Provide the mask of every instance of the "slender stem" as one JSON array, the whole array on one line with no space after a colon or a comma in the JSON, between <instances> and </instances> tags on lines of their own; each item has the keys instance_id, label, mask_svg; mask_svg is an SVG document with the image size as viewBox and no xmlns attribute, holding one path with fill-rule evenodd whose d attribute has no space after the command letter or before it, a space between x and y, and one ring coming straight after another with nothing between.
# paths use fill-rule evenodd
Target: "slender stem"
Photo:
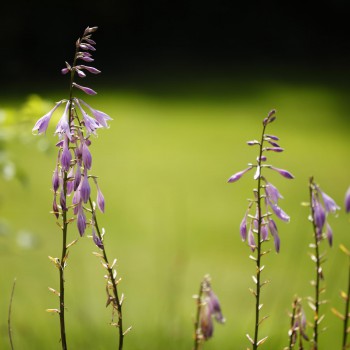
<instances>
[{"instance_id":1,"label":"slender stem","mask_svg":"<svg viewBox=\"0 0 350 350\"><path fill-rule=\"evenodd\" d=\"M313 177L311 177L309 181L309 190L310 198L311 214L313 226L314 237L315 243L316 271L315 292L315 300L314 304L315 308L314 313L315 313L314 318L314 322L313 343L314 341L313 348L314 350L318 350L318 331L319 311L319 307L320 301L319 303L320 291L320 271L321 265L319 249L319 240L317 234L317 229L314 218L313 194Z\"/></svg>"},{"instance_id":2,"label":"slender stem","mask_svg":"<svg viewBox=\"0 0 350 350\"><path fill-rule=\"evenodd\" d=\"M348 281L348 288L346 302L345 310L344 315L344 323L343 334L342 349L345 350L346 350L347 346L348 324L349 319L349 315L350 291L350 260L349 258L349 262Z\"/></svg>"},{"instance_id":3,"label":"slender stem","mask_svg":"<svg viewBox=\"0 0 350 350\"><path fill-rule=\"evenodd\" d=\"M260 300L261 282L260 284L261 278L261 259L262 255L261 252L262 248L261 231L262 218L261 201L261 175L260 173L258 177L257 200L258 219L257 242L257 247L256 270L256 290L255 321L254 337L253 350L256 350L258 347L258 338L260 319ZM261 137L259 155L258 159L258 163L259 171L261 172L261 159L263 151L264 136L266 127L264 123Z\"/></svg>"},{"instance_id":4,"label":"slender stem","mask_svg":"<svg viewBox=\"0 0 350 350\"><path fill-rule=\"evenodd\" d=\"M62 246L61 265L59 270L60 286L60 292L59 296L60 306L60 314L59 312L60 320L61 342L63 350L67 350L67 345L65 327L65 293L64 282L65 284L64 275L65 263L67 256L67 234L68 230L67 215L67 211L62 207ZM64 197L66 200L67 194L67 172L64 172L63 185L63 189Z\"/></svg>"},{"instance_id":5,"label":"slender stem","mask_svg":"<svg viewBox=\"0 0 350 350\"><path fill-rule=\"evenodd\" d=\"M198 350L199 348L201 338L200 337L200 316L202 304L202 300L201 300L203 292L204 285L204 281L202 281L200 285L199 294L198 293L197 304L197 312L196 316L195 325L194 324L195 330L194 345L193 350Z\"/></svg>"},{"instance_id":6,"label":"slender stem","mask_svg":"<svg viewBox=\"0 0 350 350\"><path fill-rule=\"evenodd\" d=\"M14 279L12 290L11 294L9 307L8 314L8 332L11 348L13 350L14 348L12 336L11 319L12 305L14 293L16 283L16 279Z\"/></svg>"},{"instance_id":7,"label":"slender stem","mask_svg":"<svg viewBox=\"0 0 350 350\"><path fill-rule=\"evenodd\" d=\"M102 255L107 267L107 269L112 286L114 297L114 305L117 309L118 317L119 341L119 345L118 350L122 350L123 346L124 334L123 330L122 309L122 305L119 297L117 288L117 284L113 275L113 270L110 266L105 249L103 244L102 251ZM97 219L94 207L90 196L89 198L89 202L92 212L94 224L97 233L100 240L102 241L102 237L97 220Z\"/></svg>"},{"instance_id":8,"label":"slender stem","mask_svg":"<svg viewBox=\"0 0 350 350\"><path fill-rule=\"evenodd\" d=\"M293 340L293 337L296 331L294 328L293 330L295 322L296 314L298 299L293 300L292 309L291 323L291 327L289 337L289 345L288 349L290 350L294 347L295 343Z\"/></svg>"}]
</instances>

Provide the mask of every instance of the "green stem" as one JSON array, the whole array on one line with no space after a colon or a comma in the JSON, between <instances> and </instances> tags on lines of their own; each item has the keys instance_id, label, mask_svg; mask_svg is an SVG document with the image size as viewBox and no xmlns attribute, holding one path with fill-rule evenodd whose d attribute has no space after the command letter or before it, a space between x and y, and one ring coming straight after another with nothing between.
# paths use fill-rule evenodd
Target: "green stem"
<instances>
[{"instance_id":1,"label":"green stem","mask_svg":"<svg viewBox=\"0 0 350 350\"><path fill-rule=\"evenodd\" d=\"M349 311L349 307L350 299L349 301L350 295L350 259L349 262L348 281L348 288L346 302L345 310L344 315L344 323L343 334L342 349L345 350L347 349L347 341L348 329Z\"/></svg>"},{"instance_id":2,"label":"green stem","mask_svg":"<svg viewBox=\"0 0 350 350\"><path fill-rule=\"evenodd\" d=\"M314 217L313 196L312 198L313 190L313 177L310 177L309 184L310 203L311 209L311 215L312 219L314 236L315 246L316 279L315 284L315 302L314 319L313 346L313 350L318 350L318 326L319 316L320 282L320 271L321 265L319 249L319 240L317 236L317 228L315 222Z\"/></svg>"},{"instance_id":3,"label":"green stem","mask_svg":"<svg viewBox=\"0 0 350 350\"><path fill-rule=\"evenodd\" d=\"M258 221L257 244L256 272L256 290L255 294L256 298L255 313L255 322L253 350L256 350L258 347L258 339L260 320L260 305L261 283L261 259L262 255L261 252L262 248L261 233L262 216L261 203L261 173L260 173L258 177L257 199ZM266 124L264 124L261 137L259 154L258 163L259 171L261 172L261 159L263 151L264 136L266 127Z\"/></svg>"},{"instance_id":4,"label":"green stem","mask_svg":"<svg viewBox=\"0 0 350 350\"><path fill-rule=\"evenodd\" d=\"M109 278L112 284L112 286L114 297L114 307L116 307L118 315L119 342L119 346L118 349L121 350L123 349L124 334L123 330L122 309L122 305L118 294L117 285L114 277L113 276L113 270L110 266L105 249L103 244L102 252L103 258L106 264L108 273L109 274ZM98 236L102 243L102 237L97 220L95 210L92 201L90 196L89 201L92 213L94 225Z\"/></svg>"},{"instance_id":5,"label":"green stem","mask_svg":"<svg viewBox=\"0 0 350 350\"><path fill-rule=\"evenodd\" d=\"M197 301L197 311L195 325L195 329L194 346L193 350L198 350L199 348L201 339L200 338L200 315L202 303L201 297L202 298L204 283L206 282L202 281L200 285L200 288Z\"/></svg>"},{"instance_id":6,"label":"green stem","mask_svg":"<svg viewBox=\"0 0 350 350\"><path fill-rule=\"evenodd\" d=\"M10 300L8 315L8 332L11 348L13 350L14 348L12 336L11 318L12 306L13 299L15 288L16 283L16 279L14 279L11 295Z\"/></svg>"},{"instance_id":7,"label":"green stem","mask_svg":"<svg viewBox=\"0 0 350 350\"><path fill-rule=\"evenodd\" d=\"M65 284L64 275L65 263L67 256L67 236L68 230L67 215L67 211L62 208L62 252L61 256L59 273L60 285L60 291L59 298L60 310L59 310L61 338L61 345L63 350L67 349L66 333L65 328L65 293L64 282ZM65 170L64 174L63 185L63 190L65 201L67 196L67 173Z\"/></svg>"}]
</instances>

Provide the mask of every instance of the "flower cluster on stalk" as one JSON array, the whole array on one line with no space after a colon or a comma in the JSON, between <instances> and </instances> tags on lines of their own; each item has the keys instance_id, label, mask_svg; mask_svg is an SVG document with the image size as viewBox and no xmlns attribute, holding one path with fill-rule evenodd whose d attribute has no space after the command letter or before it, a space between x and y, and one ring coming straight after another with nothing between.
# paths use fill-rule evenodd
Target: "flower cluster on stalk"
<instances>
[{"instance_id":1,"label":"flower cluster on stalk","mask_svg":"<svg viewBox=\"0 0 350 350\"><path fill-rule=\"evenodd\" d=\"M210 277L206 275L201 283L199 295L196 295L198 309L197 310L197 322L195 326L195 349L197 349L198 345L203 341L210 339L213 335L214 328L213 321L213 317L218 323L225 324L225 319L222 313L220 304L218 298L212 289Z\"/></svg>"},{"instance_id":2,"label":"flower cluster on stalk","mask_svg":"<svg viewBox=\"0 0 350 350\"><path fill-rule=\"evenodd\" d=\"M257 246L256 239L259 234L261 242L269 239L269 232L274 240L275 249L278 253L280 249L280 240L276 223L272 217L274 215L282 221L289 222L290 218L279 205L279 199L283 198L278 189L272 183L268 181L266 177L263 173L265 169L269 169L278 173L282 176L288 179L293 179L294 177L289 171L275 167L267 163L267 155L272 152L277 153L285 151L279 144L279 139L277 136L265 133L267 126L277 118L273 109L263 121L263 132L260 140L252 140L247 142L248 146L259 146L259 153L256 159L256 164L249 163L247 168L232 175L228 180L229 183L236 182L245 174L253 169L255 170L254 179L258 181L258 188L253 190L254 194L254 198L249 200L248 206L240 225L240 233L243 241L248 241L250 248L254 251ZM265 201L264 202L265 209L262 213L261 200Z\"/></svg>"},{"instance_id":3,"label":"flower cluster on stalk","mask_svg":"<svg viewBox=\"0 0 350 350\"><path fill-rule=\"evenodd\" d=\"M46 132L50 121L54 113L60 106L64 106L63 113L56 126L55 133L60 140L56 145L58 149L57 163L52 178L52 186L54 194L53 205L53 212L57 218L64 212L71 208L73 211L79 233L82 237L89 223L94 228L93 219L87 221L85 206L90 199L91 187L89 182L91 178L96 186L97 194L96 204L99 210L104 213L105 207L105 200L97 182L97 178L89 173L92 167L92 156L90 151L91 141L91 135L97 135L97 130L101 128L108 128L108 121L113 119L105 113L93 108L83 100L73 96L73 88L77 88L89 95L96 95L95 91L88 87L77 84L73 79L77 76L84 79L87 71L95 75L101 72L97 69L79 62L94 62L92 54L95 50L95 41L91 39L92 33L96 31L98 27L87 27L82 37L77 40L74 60L72 65L66 62L66 67L61 70L62 74L71 74L70 98L61 100L46 114L38 120L32 129L33 133L41 134ZM101 248L103 244L99 236L92 230L93 239L96 245ZM71 205L67 203L67 197L71 197Z\"/></svg>"},{"instance_id":4,"label":"flower cluster on stalk","mask_svg":"<svg viewBox=\"0 0 350 350\"><path fill-rule=\"evenodd\" d=\"M333 233L332 229L327 220L328 214L331 213L335 214L340 208L331 197L324 192L312 179L310 184L311 188L311 201L312 215L311 219L313 222L315 227L317 240L319 243L322 239L327 238L329 245L332 246L333 240Z\"/></svg>"}]
</instances>

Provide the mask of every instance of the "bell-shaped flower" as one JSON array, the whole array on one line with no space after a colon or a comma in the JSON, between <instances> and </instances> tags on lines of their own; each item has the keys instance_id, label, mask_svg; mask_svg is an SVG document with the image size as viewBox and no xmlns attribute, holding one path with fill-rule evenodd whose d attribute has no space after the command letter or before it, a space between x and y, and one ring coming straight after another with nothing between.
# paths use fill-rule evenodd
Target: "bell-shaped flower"
<instances>
[{"instance_id":1,"label":"bell-shaped flower","mask_svg":"<svg viewBox=\"0 0 350 350\"><path fill-rule=\"evenodd\" d=\"M53 201L53 207L52 205L53 213L56 217L58 220L59 214L59 209L57 203L56 193L55 193Z\"/></svg>"},{"instance_id":2,"label":"bell-shaped flower","mask_svg":"<svg viewBox=\"0 0 350 350\"><path fill-rule=\"evenodd\" d=\"M346 193L345 198L345 209L348 214L350 211L350 187L349 187Z\"/></svg>"},{"instance_id":3,"label":"bell-shaped flower","mask_svg":"<svg viewBox=\"0 0 350 350\"><path fill-rule=\"evenodd\" d=\"M57 102L54 108L51 110L45 115L38 120L34 126L32 130L33 134L36 130L38 135L39 134L46 132L47 129L51 118L56 109L62 104L63 100L62 100L58 102Z\"/></svg>"},{"instance_id":4,"label":"bell-shaped flower","mask_svg":"<svg viewBox=\"0 0 350 350\"><path fill-rule=\"evenodd\" d=\"M77 226L80 236L83 236L86 228L86 219L83 208L81 207L78 213L77 218Z\"/></svg>"},{"instance_id":5,"label":"bell-shaped flower","mask_svg":"<svg viewBox=\"0 0 350 350\"><path fill-rule=\"evenodd\" d=\"M313 218L314 222L320 233L322 233L323 228L326 220L326 215L325 211L323 207L319 201L319 198L313 193L312 199L313 213Z\"/></svg>"},{"instance_id":6,"label":"bell-shaped flower","mask_svg":"<svg viewBox=\"0 0 350 350\"><path fill-rule=\"evenodd\" d=\"M83 140L82 145L82 158L84 165L87 169L91 169L92 163L92 157L88 147L86 143Z\"/></svg>"},{"instance_id":7,"label":"bell-shaped flower","mask_svg":"<svg viewBox=\"0 0 350 350\"><path fill-rule=\"evenodd\" d=\"M273 170L278 172L279 174L288 179L293 179L294 177L291 173L286 170L277 168L272 166L269 166L269 168Z\"/></svg>"},{"instance_id":8,"label":"bell-shaped flower","mask_svg":"<svg viewBox=\"0 0 350 350\"><path fill-rule=\"evenodd\" d=\"M52 187L55 193L56 193L59 188L60 181L58 172L58 168L57 165L53 174L52 181Z\"/></svg>"},{"instance_id":9,"label":"bell-shaped flower","mask_svg":"<svg viewBox=\"0 0 350 350\"><path fill-rule=\"evenodd\" d=\"M76 102L82 114L84 122L85 127L88 134L96 134L95 130L102 127L95 119L89 116L81 106L78 99L75 99Z\"/></svg>"},{"instance_id":10,"label":"bell-shaped flower","mask_svg":"<svg viewBox=\"0 0 350 350\"><path fill-rule=\"evenodd\" d=\"M63 171L68 171L70 167L70 163L72 159L72 156L70 151L68 147L68 141L66 137L63 144L63 148L60 161L62 168Z\"/></svg>"},{"instance_id":11,"label":"bell-shaped flower","mask_svg":"<svg viewBox=\"0 0 350 350\"><path fill-rule=\"evenodd\" d=\"M89 108L91 112L99 124L104 127L107 128L108 126L107 122L110 120L113 120L110 116L103 112L95 109L93 108L84 101L80 99L79 98L80 103L84 104L87 108Z\"/></svg>"},{"instance_id":12,"label":"bell-shaped flower","mask_svg":"<svg viewBox=\"0 0 350 350\"><path fill-rule=\"evenodd\" d=\"M330 246L332 246L333 240L333 232L331 227L328 223L327 221L326 226L326 233L328 241Z\"/></svg>"},{"instance_id":13,"label":"bell-shaped flower","mask_svg":"<svg viewBox=\"0 0 350 350\"><path fill-rule=\"evenodd\" d=\"M244 241L245 241L247 237L247 213L246 213L241 222L240 227L240 234L243 242Z\"/></svg>"},{"instance_id":14,"label":"bell-shaped flower","mask_svg":"<svg viewBox=\"0 0 350 350\"><path fill-rule=\"evenodd\" d=\"M87 171L84 171L84 175L80 185L80 192L81 198L85 204L89 199L91 190L90 187L87 174Z\"/></svg>"},{"instance_id":15,"label":"bell-shaped flower","mask_svg":"<svg viewBox=\"0 0 350 350\"><path fill-rule=\"evenodd\" d=\"M63 114L58 123L56 127L55 134L59 134L60 138L64 135L66 135L70 141L71 139L72 141L72 136L69 125L69 115L70 101L67 101L65 109Z\"/></svg>"},{"instance_id":16,"label":"bell-shaped flower","mask_svg":"<svg viewBox=\"0 0 350 350\"><path fill-rule=\"evenodd\" d=\"M253 168L254 167L250 166L249 167L241 171L236 173L229 178L227 182L230 183L238 181L242 176Z\"/></svg>"},{"instance_id":17,"label":"bell-shaped flower","mask_svg":"<svg viewBox=\"0 0 350 350\"><path fill-rule=\"evenodd\" d=\"M321 193L324 203L325 209L327 213L331 212L333 213L337 212L335 211L340 209L340 208L331 197L324 192L318 187L317 188L320 194Z\"/></svg>"},{"instance_id":18,"label":"bell-shaped flower","mask_svg":"<svg viewBox=\"0 0 350 350\"><path fill-rule=\"evenodd\" d=\"M254 234L251 228L250 227L248 234L248 244L253 252L255 251L256 247L256 245L255 241Z\"/></svg>"},{"instance_id":19,"label":"bell-shaped flower","mask_svg":"<svg viewBox=\"0 0 350 350\"><path fill-rule=\"evenodd\" d=\"M283 197L280 193L277 188L270 183L267 182L265 188L265 193L267 197L268 197L270 201L277 203L280 198L284 198Z\"/></svg>"},{"instance_id":20,"label":"bell-shaped flower","mask_svg":"<svg viewBox=\"0 0 350 350\"><path fill-rule=\"evenodd\" d=\"M95 95L98 93L92 89L91 88L79 85L74 82L73 81L72 86L77 88L81 90L85 93L89 95Z\"/></svg>"},{"instance_id":21,"label":"bell-shaped flower","mask_svg":"<svg viewBox=\"0 0 350 350\"><path fill-rule=\"evenodd\" d=\"M104 247L103 243L96 233L95 229L94 228L93 226L92 230L92 234L93 240L95 244L98 248L103 249Z\"/></svg>"}]
</instances>

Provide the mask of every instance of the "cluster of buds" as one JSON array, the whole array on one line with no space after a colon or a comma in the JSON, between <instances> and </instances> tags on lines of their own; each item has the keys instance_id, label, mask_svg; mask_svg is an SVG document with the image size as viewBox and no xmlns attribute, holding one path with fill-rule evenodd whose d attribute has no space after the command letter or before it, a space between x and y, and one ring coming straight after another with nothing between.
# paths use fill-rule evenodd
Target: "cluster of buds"
<instances>
[{"instance_id":1,"label":"cluster of buds","mask_svg":"<svg viewBox=\"0 0 350 350\"><path fill-rule=\"evenodd\" d=\"M214 329L213 322L213 317L218 323L225 324L225 319L222 313L218 298L211 288L211 282L210 278L207 274L201 283L199 295L194 296L195 299L197 299L197 321L195 327L195 350L201 341L205 341L212 337Z\"/></svg>"},{"instance_id":2,"label":"cluster of buds","mask_svg":"<svg viewBox=\"0 0 350 350\"><path fill-rule=\"evenodd\" d=\"M249 204L240 226L240 233L243 241L248 240L249 247L254 251L257 245L256 244L255 234L259 235L262 242L268 240L269 231L273 238L276 251L279 252L280 248L280 240L276 224L272 217L273 213L282 221L289 222L290 218L280 207L278 201L283 197L275 186L267 180L267 178L262 174L264 169L270 169L278 173L289 180L295 178L290 172L267 164L267 154L273 152L279 153L285 151L278 143L279 139L277 136L265 133L266 127L276 119L275 110L272 110L263 121L263 131L260 141L256 140L247 141L248 146L259 146L259 152L255 164L249 163L247 168L231 176L228 180L229 183L235 182L240 179L243 175L253 169L255 169L254 180L258 180L258 188L254 190L254 199L249 199ZM265 205L265 211L263 214L260 203L260 199L264 199Z\"/></svg>"},{"instance_id":3,"label":"cluster of buds","mask_svg":"<svg viewBox=\"0 0 350 350\"><path fill-rule=\"evenodd\" d=\"M312 177L310 180L311 202L312 214L311 219L314 224L317 241L319 242L326 237L330 246L332 246L333 238L333 233L332 229L327 220L328 214L331 213L335 214L340 208L331 197L321 190L321 188L314 182Z\"/></svg>"},{"instance_id":4,"label":"cluster of buds","mask_svg":"<svg viewBox=\"0 0 350 350\"><path fill-rule=\"evenodd\" d=\"M82 37L77 40L73 65L66 64L66 68L62 69L63 74L70 72L71 80L70 99L64 99L56 103L55 107L37 121L33 129L33 133L41 134L46 132L52 116L59 106L64 105L64 111L56 126L55 133L59 138L57 163L52 178L52 186L54 194L53 207L53 212L57 218L72 207L80 235L83 235L88 224L94 227L93 217L89 223L85 214L86 210L85 206L90 200L91 189L89 179L93 180L97 190L97 206L102 213L105 209L104 197L98 185L96 177L89 174L92 166L92 157L89 148L91 144L90 136L96 134L98 128L108 128L108 121L112 119L105 113L95 109L81 99L72 96L72 88L77 88L90 95L97 93L90 88L79 85L74 82L75 72L81 79L86 76L85 71L95 74L101 73L97 68L76 63L80 61L93 62L91 51L95 51L95 42L91 38L92 33L96 31L98 27L87 27ZM92 228L92 235L95 243L100 249L103 243ZM71 196L71 206L67 202L67 198Z\"/></svg>"}]
</instances>

